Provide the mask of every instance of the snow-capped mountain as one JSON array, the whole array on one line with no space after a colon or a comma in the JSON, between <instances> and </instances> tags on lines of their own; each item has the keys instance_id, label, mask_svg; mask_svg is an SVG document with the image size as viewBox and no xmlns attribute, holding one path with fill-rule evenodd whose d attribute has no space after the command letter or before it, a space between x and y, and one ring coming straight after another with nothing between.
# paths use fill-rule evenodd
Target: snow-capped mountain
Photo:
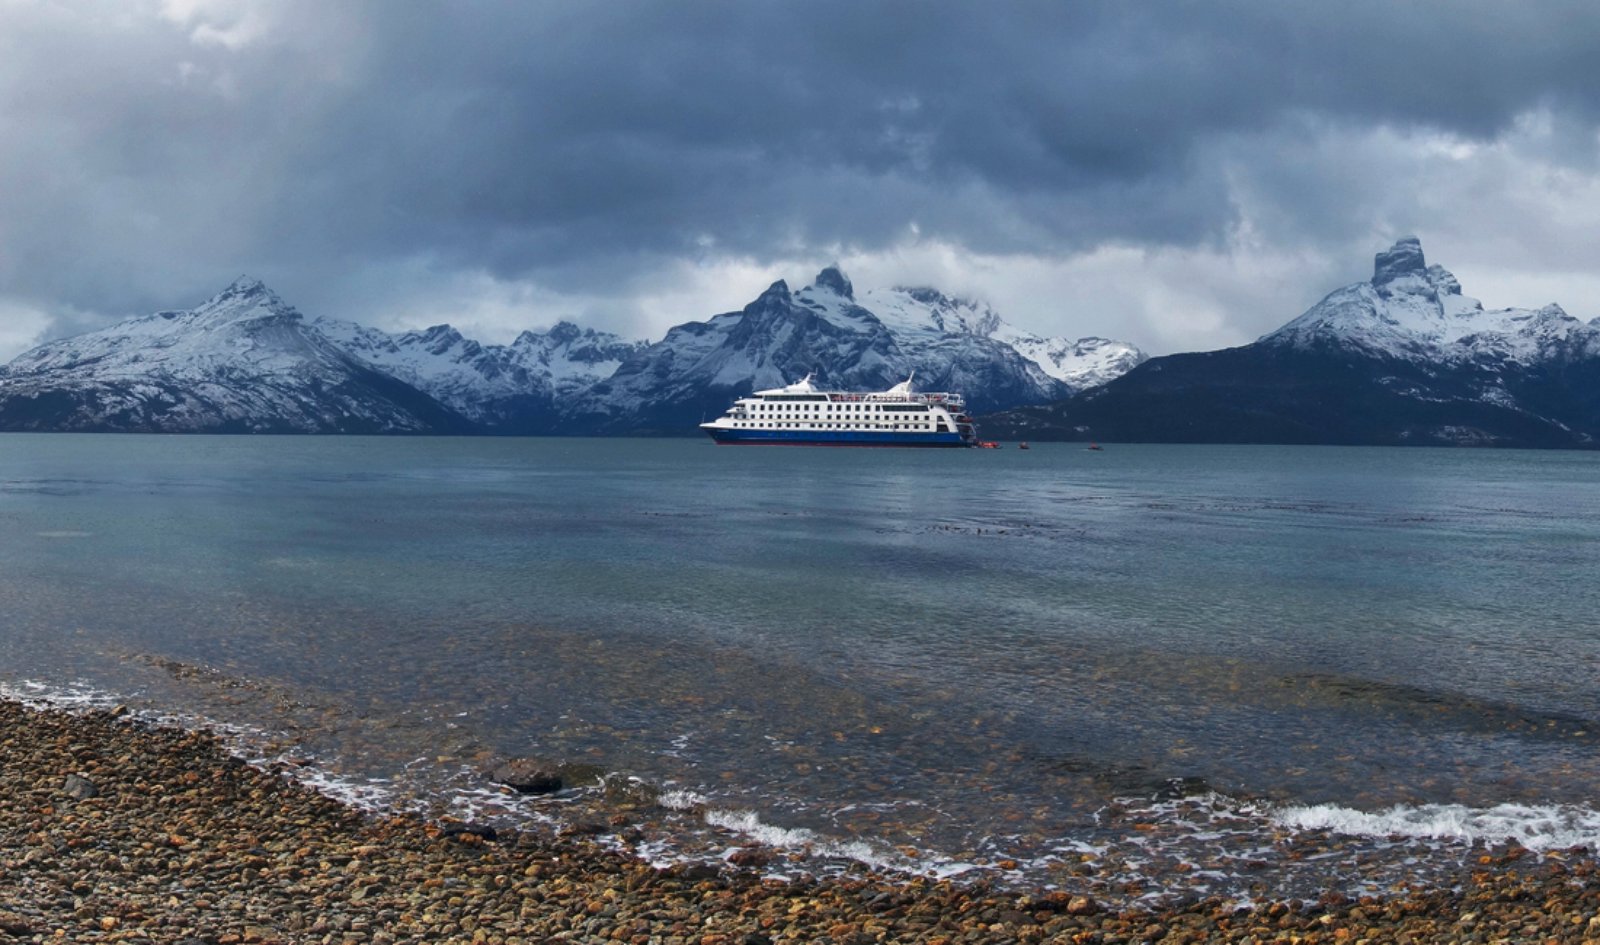
<instances>
[{"instance_id":1,"label":"snow-capped mountain","mask_svg":"<svg viewBox=\"0 0 1600 945\"><path fill-rule=\"evenodd\" d=\"M1375 257L1373 279L1335 290L1295 320L1246 347L1152 359L1121 378L1057 405L1013 411L987 425L992 434L1044 438L1164 441L1449 444L1590 447L1600 444L1600 319L1585 323L1552 304L1538 309L1487 309L1462 293L1458 280L1443 267L1427 265L1419 240L1408 236Z\"/></svg>"},{"instance_id":2,"label":"snow-capped mountain","mask_svg":"<svg viewBox=\"0 0 1600 945\"><path fill-rule=\"evenodd\" d=\"M447 324L423 330L391 333L343 321L321 318L314 323L316 328L346 352L368 364L424 392L479 425L500 432L542 432L550 429L561 405L614 372L624 359L644 346L644 342L627 342L615 335L561 322L546 332L523 331L510 345L485 345L464 336Z\"/></svg>"},{"instance_id":3,"label":"snow-capped mountain","mask_svg":"<svg viewBox=\"0 0 1600 945\"><path fill-rule=\"evenodd\" d=\"M1479 300L1463 295L1457 278L1439 265L1427 266L1419 240L1407 236L1376 257L1374 279L1336 290L1295 320L1260 339L1262 343L1308 349L1329 346L1361 350L1384 357L1458 364L1469 362L1532 365L1555 358L1600 355L1600 327L1571 317L1555 303L1536 310L1512 308L1486 311Z\"/></svg>"},{"instance_id":4,"label":"snow-capped mountain","mask_svg":"<svg viewBox=\"0 0 1600 945\"><path fill-rule=\"evenodd\" d=\"M635 342L563 322L545 332L525 331L508 345L481 344L447 325L395 334L328 317L309 321L260 282L244 278L194 310L157 313L33 349L0 370L0 429L204 432L694 433L697 421L722 411L733 397L814 374L820 382L852 389L885 389L911 375L919 388L961 391L975 410L1058 400L1094 378L1116 372L1143 357L1130 346L1090 339L1075 343L1018 332L987 308L924 289L893 289L870 293L858 302L848 278L832 266L796 293L780 280L741 311L676 326L658 343Z\"/></svg>"},{"instance_id":5,"label":"snow-capped mountain","mask_svg":"<svg viewBox=\"0 0 1600 945\"><path fill-rule=\"evenodd\" d=\"M1093 337L1074 340L1041 337L1008 324L986 304L950 297L928 287L876 289L865 292L861 302L901 339L920 336L971 335L1005 344L1075 392L1097 386L1125 373L1149 357L1133 344Z\"/></svg>"},{"instance_id":6,"label":"snow-capped mountain","mask_svg":"<svg viewBox=\"0 0 1600 945\"><path fill-rule=\"evenodd\" d=\"M1061 359L1048 370L1003 340L1006 335L1024 337L986 307L946 297L930 289L873 290L857 298L852 283L837 267L827 267L807 286L793 292L784 280L775 283L742 310L673 327L663 340L626 359L613 375L576 401L575 424L609 430L657 431L690 429L698 420L720 413L733 398L756 389L779 387L812 373L820 386L881 391L911 375L918 389L962 391L973 409L993 409L1059 399L1078 389L1055 372L1083 378L1098 365ZM1069 343L1036 338L1041 349Z\"/></svg>"},{"instance_id":7,"label":"snow-capped mountain","mask_svg":"<svg viewBox=\"0 0 1600 945\"><path fill-rule=\"evenodd\" d=\"M307 323L300 314L259 281L242 277L213 299L192 310L163 312L127 320L102 330L54 342L24 353L0 371L0 428L16 430L102 430L182 432L430 432L463 430L465 421L432 398L350 356Z\"/></svg>"},{"instance_id":8,"label":"snow-capped mountain","mask_svg":"<svg viewBox=\"0 0 1600 945\"><path fill-rule=\"evenodd\" d=\"M869 389L886 389L905 359L891 333L869 313L852 306L816 307L802 303L781 279L739 312L720 314L706 321L677 325L661 340L624 361L612 376L591 388L578 406L578 424L610 431L660 431L692 429L701 419L719 414L734 397L754 389L781 386L809 373L817 373L819 383Z\"/></svg>"},{"instance_id":9,"label":"snow-capped mountain","mask_svg":"<svg viewBox=\"0 0 1600 945\"><path fill-rule=\"evenodd\" d=\"M1100 386L1128 372L1150 358L1144 351L1129 343L1090 336L1072 341L1060 338L1046 338L1005 326L1005 330L996 333L993 338L1011 346L1021 355L1037 364L1048 374L1062 381L1076 392Z\"/></svg>"}]
</instances>

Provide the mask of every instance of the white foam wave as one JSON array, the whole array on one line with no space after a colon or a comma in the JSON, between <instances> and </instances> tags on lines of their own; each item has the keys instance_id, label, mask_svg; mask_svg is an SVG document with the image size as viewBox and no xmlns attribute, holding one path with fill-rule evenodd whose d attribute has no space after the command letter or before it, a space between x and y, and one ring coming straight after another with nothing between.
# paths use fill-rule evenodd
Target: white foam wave
<instances>
[{"instance_id":1,"label":"white foam wave","mask_svg":"<svg viewBox=\"0 0 1600 945\"><path fill-rule=\"evenodd\" d=\"M868 842L833 839L804 828L788 828L766 822L753 810L715 807L707 796L690 790L661 792L656 802L663 808L698 814L705 824L731 832L765 847L779 850L802 851L811 856L855 861L874 868L889 870L905 870L913 865L910 861L878 849Z\"/></svg>"},{"instance_id":2,"label":"white foam wave","mask_svg":"<svg viewBox=\"0 0 1600 945\"><path fill-rule=\"evenodd\" d=\"M149 709L134 709L128 717L149 724L207 732L217 737L225 752L260 770L278 769L283 775L317 792L359 810L380 813L421 810L420 804L401 795L386 778L359 779L337 776L305 761L298 751L268 748L265 754L261 749L282 742L282 733L229 723L195 713L160 712ZM14 682L0 681L0 698L12 700L35 709L81 712L126 707L125 697L79 682L52 684L23 678Z\"/></svg>"},{"instance_id":3,"label":"white foam wave","mask_svg":"<svg viewBox=\"0 0 1600 945\"><path fill-rule=\"evenodd\" d=\"M830 840L804 828L788 828L766 823L754 811L742 810L709 809L702 815L707 824L729 830L766 847L783 850L803 850L815 855L852 860L879 869L903 869L906 864L900 860L882 853L866 842Z\"/></svg>"},{"instance_id":4,"label":"white foam wave","mask_svg":"<svg viewBox=\"0 0 1600 945\"><path fill-rule=\"evenodd\" d=\"M120 701L111 693L77 682L55 686L29 679L23 679L13 683L0 680L0 697L37 709L86 710L115 708Z\"/></svg>"},{"instance_id":5,"label":"white foam wave","mask_svg":"<svg viewBox=\"0 0 1600 945\"><path fill-rule=\"evenodd\" d=\"M1397 837L1409 839L1446 841L1465 844L1514 842L1530 850L1543 851L1583 847L1600 850L1600 811L1578 806L1504 804L1486 808L1473 808L1460 805L1397 806L1383 811L1368 812L1327 804L1284 808L1273 815L1274 822L1288 828L1303 830L1326 830L1342 834L1381 838Z\"/></svg>"},{"instance_id":6,"label":"white foam wave","mask_svg":"<svg viewBox=\"0 0 1600 945\"><path fill-rule=\"evenodd\" d=\"M390 783L383 779L372 779L363 781L335 776L313 766L284 770L295 781L350 808L371 813L386 813L421 810L416 802L408 803L396 792Z\"/></svg>"},{"instance_id":7,"label":"white foam wave","mask_svg":"<svg viewBox=\"0 0 1600 945\"><path fill-rule=\"evenodd\" d=\"M657 798L658 805L664 808L681 811L691 811L706 806L709 802L709 798L699 793L687 790L663 791Z\"/></svg>"}]
</instances>

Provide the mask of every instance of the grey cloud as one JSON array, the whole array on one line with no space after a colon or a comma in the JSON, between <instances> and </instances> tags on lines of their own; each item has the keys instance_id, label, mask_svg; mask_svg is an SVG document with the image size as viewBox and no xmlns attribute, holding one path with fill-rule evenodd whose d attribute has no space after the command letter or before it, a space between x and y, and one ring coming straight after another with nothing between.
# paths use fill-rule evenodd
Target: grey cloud
<instances>
[{"instance_id":1,"label":"grey cloud","mask_svg":"<svg viewBox=\"0 0 1600 945\"><path fill-rule=\"evenodd\" d=\"M283 3L270 4L264 36L237 49L190 41L191 28L145 13L111 19L16 4L0 10L0 220L0 280L18 298L111 314L199 298L242 269L302 284L306 305L337 297L340 272L371 272L386 260L532 279L561 292L649 277L650 266L711 252L767 260L893 245L914 223L925 236L984 253L1070 253L1107 242L1186 247L1223 241L1240 219L1238 179L1287 200L1265 223L1307 241L1366 238L1373 200L1352 208L1348 193L1384 190L1383 160L1328 169L1334 180L1301 181L1300 153L1327 127L1415 126L1482 141L1504 133L1521 114L1544 107L1572 131L1551 159L1591 165L1600 71L1600 12L1583 3L1419 2L1008 3L536 3Z\"/></svg>"}]
</instances>

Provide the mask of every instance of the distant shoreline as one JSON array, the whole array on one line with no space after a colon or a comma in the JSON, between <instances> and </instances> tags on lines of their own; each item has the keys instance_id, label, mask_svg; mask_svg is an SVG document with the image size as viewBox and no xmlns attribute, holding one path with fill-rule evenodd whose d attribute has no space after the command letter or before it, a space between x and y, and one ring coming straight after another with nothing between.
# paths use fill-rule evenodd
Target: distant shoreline
<instances>
[{"instance_id":1,"label":"distant shoreline","mask_svg":"<svg viewBox=\"0 0 1600 945\"><path fill-rule=\"evenodd\" d=\"M717 445L700 431L641 431L618 433L553 432L523 433L496 431L387 431L381 432L272 430L260 431L214 430L72 430L0 429L0 436L72 437L77 436L190 438L195 440L244 438L330 440L495 440L608 441L649 440L704 443L709 446ZM1586 445L1548 445L1515 443L1383 442L1210 439L1180 440L1120 440L1082 436L1058 437L1047 431L1005 429L990 437L980 417L977 424L981 435L1008 449L1019 443L1084 449L1092 443L1115 447L1228 447L1232 448L1277 447L1355 449L1508 453L1520 452L1593 454L1600 451L1600 441ZM806 447L773 447L776 452ZM887 448L890 453L906 448Z\"/></svg>"},{"instance_id":2,"label":"distant shoreline","mask_svg":"<svg viewBox=\"0 0 1600 945\"><path fill-rule=\"evenodd\" d=\"M1560 855L1485 857L1460 890L1402 891L1392 898L1354 902L1332 894L1315 903L1259 902L1246 911L1212 899L1163 913L1103 911L1094 901L1062 892L1019 893L986 886L862 875L788 883L765 879L745 868L681 867L663 870L580 839L480 835L466 825L430 823L407 817L376 820L274 773L246 766L209 733L148 726L109 710L70 713L0 699L0 859L7 881L0 889L0 930L12 940L131 941L242 943L480 941L505 945L552 940L731 945L789 942L1164 942L1405 940L1441 943L1473 938L1577 942L1600 934L1600 886L1587 863L1566 865Z\"/></svg>"}]
</instances>

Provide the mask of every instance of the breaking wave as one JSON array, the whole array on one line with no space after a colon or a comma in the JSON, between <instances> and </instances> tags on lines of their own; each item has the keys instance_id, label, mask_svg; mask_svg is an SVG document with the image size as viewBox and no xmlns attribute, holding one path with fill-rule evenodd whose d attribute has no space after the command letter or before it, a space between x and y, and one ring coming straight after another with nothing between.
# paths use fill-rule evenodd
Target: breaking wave
<instances>
[{"instance_id":1,"label":"breaking wave","mask_svg":"<svg viewBox=\"0 0 1600 945\"><path fill-rule=\"evenodd\" d=\"M1383 811L1366 812L1331 804L1285 807L1272 817L1278 825L1297 830L1323 830L1339 834L1386 839L1436 840L1467 845L1512 843L1539 852L1585 847L1600 850L1600 811L1581 806L1503 804L1485 808L1450 805L1396 806Z\"/></svg>"}]
</instances>

